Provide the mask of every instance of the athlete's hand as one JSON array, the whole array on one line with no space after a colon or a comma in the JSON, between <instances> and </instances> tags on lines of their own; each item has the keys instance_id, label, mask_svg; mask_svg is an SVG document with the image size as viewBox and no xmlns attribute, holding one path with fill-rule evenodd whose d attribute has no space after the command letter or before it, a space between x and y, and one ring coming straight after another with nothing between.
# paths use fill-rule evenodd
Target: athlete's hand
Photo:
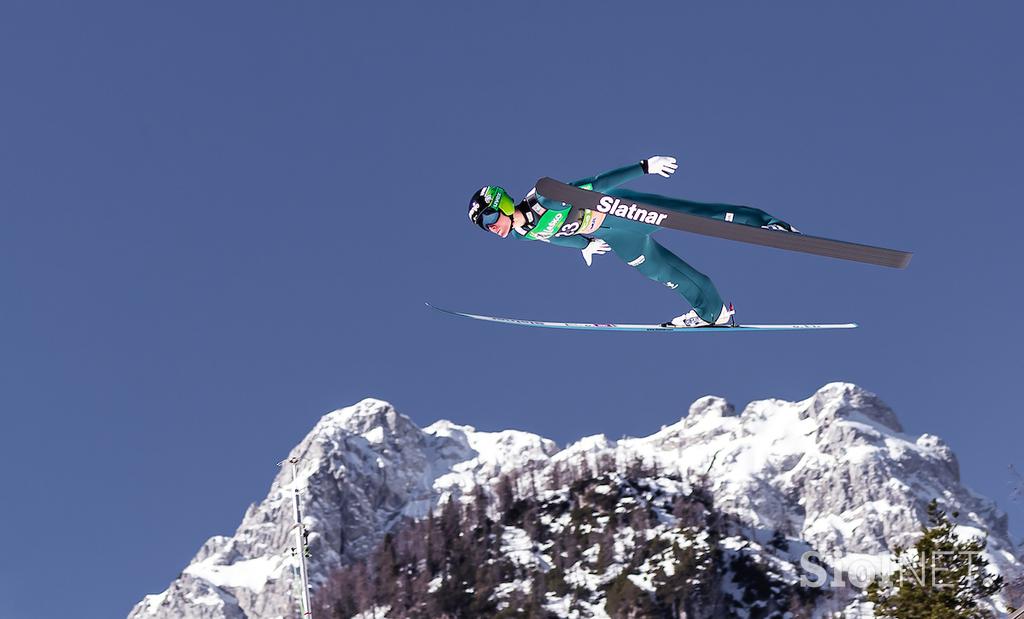
<instances>
[{"instance_id":1,"label":"athlete's hand","mask_svg":"<svg viewBox=\"0 0 1024 619\"><path fill-rule=\"evenodd\" d=\"M604 240L594 238L590 240L589 244L581 250L585 261L588 267L592 265L593 256L607 253L611 248Z\"/></svg>"},{"instance_id":2,"label":"athlete's hand","mask_svg":"<svg viewBox=\"0 0 1024 619\"><path fill-rule=\"evenodd\" d=\"M667 178L676 171L678 166L674 157L666 156L652 156L646 160L646 172L649 174L657 174Z\"/></svg>"}]
</instances>

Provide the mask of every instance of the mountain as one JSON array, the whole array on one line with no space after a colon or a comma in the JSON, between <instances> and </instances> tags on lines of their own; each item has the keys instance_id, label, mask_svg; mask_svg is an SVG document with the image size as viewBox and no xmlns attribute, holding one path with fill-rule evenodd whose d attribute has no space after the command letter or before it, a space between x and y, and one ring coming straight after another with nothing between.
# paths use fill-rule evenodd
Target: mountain
<instances>
[{"instance_id":1,"label":"mountain","mask_svg":"<svg viewBox=\"0 0 1024 619\"><path fill-rule=\"evenodd\" d=\"M952 513L962 535L987 535L991 567L1009 579L1022 572L1002 511L961 484L956 456L940 438L931 435L907 436L893 411L876 396L850 383L831 383L801 402L770 400L751 402L740 414L724 399L708 396L694 402L685 418L648 437L612 440L597 434L560 448L550 440L520 431L484 432L443 420L421 429L387 403L373 398L326 415L289 455L298 461L304 523L309 530L311 586L321 600L371 555L399 539L414 557L417 531L427 535L444 519L470 521L480 534L480 574L491 564L503 584L487 594L488 608L508 610L528 599L549 616L603 616L646 591L658 604L699 609L707 616L771 616L797 607L808 616L872 616L857 582L881 569L895 545L910 546L919 535L929 500ZM291 473L283 470L274 480L265 501L249 507L233 536L212 536L166 591L143 598L128 619L294 617L291 535ZM688 593L666 597L659 594L683 562L707 576L675 588ZM444 593L444 580L422 584ZM823 587L811 585L821 573L829 578ZM998 597L991 604L1002 610L1006 601Z\"/></svg>"}]
</instances>

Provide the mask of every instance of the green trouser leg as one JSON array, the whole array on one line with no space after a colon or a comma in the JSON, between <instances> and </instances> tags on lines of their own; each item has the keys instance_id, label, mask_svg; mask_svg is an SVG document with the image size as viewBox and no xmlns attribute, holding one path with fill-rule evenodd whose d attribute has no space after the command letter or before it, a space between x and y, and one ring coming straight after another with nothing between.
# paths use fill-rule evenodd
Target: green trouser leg
<instances>
[{"instance_id":1,"label":"green trouser leg","mask_svg":"<svg viewBox=\"0 0 1024 619\"><path fill-rule=\"evenodd\" d=\"M777 223L790 227L786 222L756 208L738 205L707 203L695 202L653 194L641 193L618 188L607 191L606 194L638 202L642 202L670 210L745 225L759 227Z\"/></svg>"},{"instance_id":2,"label":"green trouser leg","mask_svg":"<svg viewBox=\"0 0 1024 619\"><path fill-rule=\"evenodd\" d=\"M659 282L672 289L688 301L703 320L712 323L717 319L723 306L722 298L711 280L655 241L649 234L655 227L624 220L618 220L612 224L616 227L602 227L594 235L606 241L614 252L624 261L652 280Z\"/></svg>"},{"instance_id":3,"label":"green trouser leg","mask_svg":"<svg viewBox=\"0 0 1024 619\"><path fill-rule=\"evenodd\" d=\"M711 280L655 241L649 235L659 229L653 226L615 217L606 217L601 228L593 235L605 240L619 257L649 278L659 282L674 290L692 305L697 314L711 324L718 318L723 306L722 298ZM616 188L606 191L608 195L649 204L668 210L745 225L759 227L777 223L789 227L787 223L760 209L739 205L703 203Z\"/></svg>"},{"instance_id":4,"label":"green trouser leg","mask_svg":"<svg viewBox=\"0 0 1024 619\"><path fill-rule=\"evenodd\" d=\"M618 256L649 278L659 282L674 290L692 305L697 314L705 321L712 323L717 319L723 306L723 300L710 278L695 269L652 239L649 235L659 229L653 226L615 217L606 217L601 228L594 234L608 243ZM638 202L642 202L668 210L756 227L777 223L790 227L787 223L760 209L739 205L703 203L616 188L608 190L606 194Z\"/></svg>"}]
</instances>

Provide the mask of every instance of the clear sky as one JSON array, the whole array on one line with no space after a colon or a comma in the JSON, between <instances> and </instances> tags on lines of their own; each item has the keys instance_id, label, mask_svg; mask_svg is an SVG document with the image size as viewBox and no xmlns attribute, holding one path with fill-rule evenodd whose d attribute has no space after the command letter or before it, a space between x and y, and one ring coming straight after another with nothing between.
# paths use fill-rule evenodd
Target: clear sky
<instances>
[{"instance_id":1,"label":"clear sky","mask_svg":"<svg viewBox=\"0 0 1024 619\"><path fill-rule=\"evenodd\" d=\"M942 435L959 454L965 482L1009 510L1013 531L1024 532L1024 506L1011 500L1009 464L1022 465L1020 273L1024 149L1021 4L1008 2L732 3L726 8L666 3L385 3L175 2L6 2L0 9L0 389L4 556L0 564L0 617L121 617L145 594L163 590L210 534L231 534L249 503L263 498L279 461L324 413L370 396L387 399L422 425L443 417L489 430L515 427L565 442L587 434L644 435L678 419L697 396L719 394L740 406L760 398L802 399L828 381L851 381L879 394L895 409L909 433ZM665 231L660 240L710 276L747 322L860 322L855 332L683 335L563 332L476 323L430 312L423 301L468 311L554 320L660 322L686 310L676 297L607 254L588 269L575 250L490 237L466 221L467 199L482 184L501 184L518 198L542 175L573 180L655 154L676 155L681 167L673 179L645 178L632 187L699 200L752 204L776 214L809 233L916 251L910 269L898 271Z\"/></svg>"}]
</instances>

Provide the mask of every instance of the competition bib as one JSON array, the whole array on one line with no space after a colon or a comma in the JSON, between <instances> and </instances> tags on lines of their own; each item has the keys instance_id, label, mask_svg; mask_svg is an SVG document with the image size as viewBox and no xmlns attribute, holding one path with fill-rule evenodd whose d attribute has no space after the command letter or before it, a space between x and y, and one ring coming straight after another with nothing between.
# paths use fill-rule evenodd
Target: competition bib
<instances>
[{"instance_id":1,"label":"competition bib","mask_svg":"<svg viewBox=\"0 0 1024 619\"><path fill-rule=\"evenodd\" d=\"M591 234L599 228L604 220L605 214L588 209L569 206L563 209L547 208L535 225L524 237L533 240L548 241L553 237L561 237L582 234ZM590 189L584 185L583 189Z\"/></svg>"}]
</instances>

